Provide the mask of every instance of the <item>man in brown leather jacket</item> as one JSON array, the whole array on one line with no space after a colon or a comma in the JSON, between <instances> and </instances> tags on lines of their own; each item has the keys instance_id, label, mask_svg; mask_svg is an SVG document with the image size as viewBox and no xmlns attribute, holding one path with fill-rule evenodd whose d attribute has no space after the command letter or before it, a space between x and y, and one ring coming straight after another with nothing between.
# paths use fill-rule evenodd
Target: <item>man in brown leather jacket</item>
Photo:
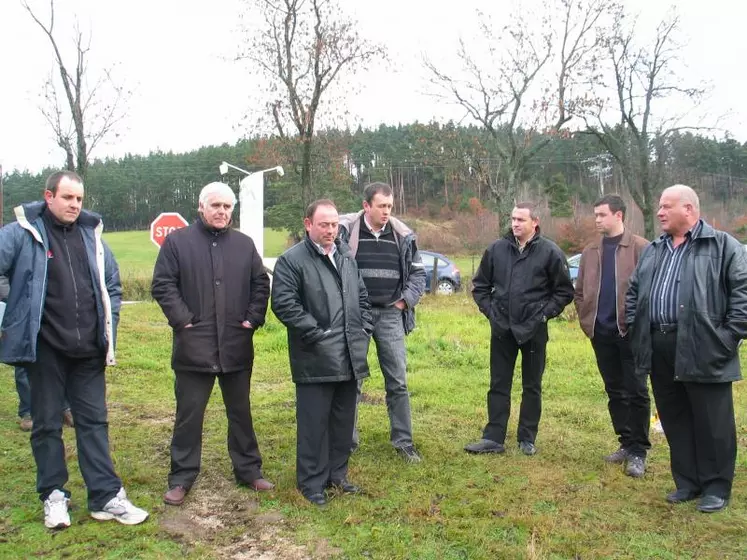
<instances>
[{"instance_id":1,"label":"man in brown leather jacket","mask_svg":"<svg viewBox=\"0 0 747 560\"><path fill-rule=\"evenodd\" d=\"M594 206L595 224L602 237L585 248L582 254L574 296L574 302L582 330L590 338L608 397L608 407L614 429L620 444L619 449L604 458L608 463L625 464L625 473L633 477L643 477L645 470L646 453L649 448L650 399L645 375L636 375L631 347L625 324L625 294L641 253L648 242L625 228L624 221L626 207L621 197L611 193L598 200Z\"/></svg>"}]
</instances>

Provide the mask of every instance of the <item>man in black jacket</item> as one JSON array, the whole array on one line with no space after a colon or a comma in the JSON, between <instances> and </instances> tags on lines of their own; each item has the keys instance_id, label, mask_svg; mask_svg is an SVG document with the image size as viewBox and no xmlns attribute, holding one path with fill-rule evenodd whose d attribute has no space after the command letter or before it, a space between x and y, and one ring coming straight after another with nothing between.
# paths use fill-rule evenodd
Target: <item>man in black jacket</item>
<instances>
[{"instance_id":1,"label":"man in black jacket","mask_svg":"<svg viewBox=\"0 0 747 560\"><path fill-rule=\"evenodd\" d=\"M512 230L505 237L494 242L485 252L473 282L473 297L480 310L490 321L491 329L490 389L487 396L488 422L484 429L482 439L465 447L465 451L472 453L503 453L508 420L510 415L510 397L514 368L518 352L522 352L522 398L518 428L519 449L528 456L536 454L535 441L541 414L541 383L545 365L548 336L547 321L560 314L573 298L573 289L564 255L556 244L540 235L538 216L532 203L518 203L511 213Z\"/></svg>"},{"instance_id":2,"label":"man in black jacket","mask_svg":"<svg viewBox=\"0 0 747 560\"><path fill-rule=\"evenodd\" d=\"M293 381L296 385L297 443L297 486L305 498L315 505L322 506L327 503L326 488L331 487L343 493L359 493L360 489L346 479L352 444L357 388L357 381L368 376L367 349L373 326L368 295L354 258L348 246L337 239L339 220L337 209L331 200L319 200L308 206L304 223L307 234L305 239L280 255L274 269L272 291L272 311L287 328L290 364Z\"/></svg>"},{"instance_id":3,"label":"man in black jacket","mask_svg":"<svg viewBox=\"0 0 747 560\"><path fill-rule=\"evenodd\" d=\"M698 195L688 186L676 185L663 190L657 215L664 234L645 249L631 279L626 298L626 320L631 336L637 375L651 371L651 383L660 419L670 447L671 470L676 487L666 498L669 503L687 502L700 497L697 510L708 513L722 510L729 501L734 476L737 446L731 382L741 380L738 343L747 336L747 258L744 247L733 237L712 227L700 219Z\"/></svg>"},{"instance_id":4,"label":"man in black jacket","mask_svg":"<svg viewBox=\"0 0 747 560\"><path fill-rule=\"evenodd\" d=\"M249 397L253 357L253 333L264 324L269 294L269 279L252 239L231 227L231 218L236 199L232 189L223 183L211 183L202 189L199 198L199 219L192 224L167 236L157 258L152 285L152 295L161 307L173 331L172 367L175 373L176 416L171 447L171 468L164 503L180 506L199 474L204 414L215 380L219 381L228 420L228 448L236 480L258 491L269 491L275 486L262 476L262 462L252 422Z\"/></svg>"}]
</instances>

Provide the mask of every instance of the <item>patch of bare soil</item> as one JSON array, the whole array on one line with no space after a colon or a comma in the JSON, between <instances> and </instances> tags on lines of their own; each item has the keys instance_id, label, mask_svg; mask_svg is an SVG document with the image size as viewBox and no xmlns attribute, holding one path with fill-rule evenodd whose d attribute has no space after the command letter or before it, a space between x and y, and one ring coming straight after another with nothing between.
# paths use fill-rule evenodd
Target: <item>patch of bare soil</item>
<instances>
[{"instance_id":1,"label":"patch of bare soil","mask_svg":"<svg viewBox=\"0 0 747 560\"><path fill-rule=\"evenodd\" d=\"M192 489L181 507L167 506L159 525L170 537L186 544L202 543L212 547L217 558L235 560L303 560L326 559L337 556L342 552L329 546L325 541L314 542L313 551L298 545L283 535L289 529L281 513L260 513L250 490L238 488L230 481L215 477L202 477L197 485ZM239 526L243 531L237 533Z\"/></svg>"},{"instance_id":2,"label":"patch of bare soil","mask_svg":"<svg viewBox=\"0 0 747 560\"><path fill-rule=\"evenodd\" d=\"M363 404L376 405L380 405L385 404L385 398L383 394L375 394L363 392L361 395L360 402Z\"/></svg>"}]
</instances>

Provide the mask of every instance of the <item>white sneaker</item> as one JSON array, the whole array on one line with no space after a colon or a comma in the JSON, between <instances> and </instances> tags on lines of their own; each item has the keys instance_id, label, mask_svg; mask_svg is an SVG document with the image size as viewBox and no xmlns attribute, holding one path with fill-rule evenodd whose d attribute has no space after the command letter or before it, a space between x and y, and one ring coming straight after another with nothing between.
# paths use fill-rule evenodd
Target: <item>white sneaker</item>
<instances>
[{"instance_id":1,"label":"white sneaker","mask_svg":"<svg viewBox=\"0 0 747 560\"><path fill-rule=\"evenodd\" d=\"M112 520L113 519L125 525L137 525L148 519L149 513L133 505L127 498L124 488L121 488L115 497L108 502L101 511L95 511L91 512L91 516L95 519L102 521Z\"/></svg>"},{"instance_id":2,"label":"white sneaker","mask_svg":"<svg viewBox=\"0 0 747 560\"><path fill-rule=\"evenodd\" d=\"M63 492L59 490L54 490L44 502L44 522L46 527L50 529L62 529L70 527L71 523L68 508L69 500Z\"/></svg>"}]
</instances>

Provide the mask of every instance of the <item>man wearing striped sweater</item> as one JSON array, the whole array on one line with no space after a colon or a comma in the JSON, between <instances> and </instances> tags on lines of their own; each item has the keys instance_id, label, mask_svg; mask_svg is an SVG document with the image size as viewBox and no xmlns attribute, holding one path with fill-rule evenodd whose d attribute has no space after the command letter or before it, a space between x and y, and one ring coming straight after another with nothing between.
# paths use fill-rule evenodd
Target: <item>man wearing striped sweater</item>
<instances>
[{"instance_id":1,"label":"man wearing striped sweater","mask_svg":"<svg viewBox=\"0 0 747 560\"><path fill-rule=\"evenodd\" d=\"M350 247L355 257L369 295L375 327L373 337L381 370L385 380L386 400L390 424L390 439L397 452L408 463L419 463L421 458L413 443L410 405L406 374L406 355L404 337L414 329L414 308L425 290L426 274L417 249L415 235L404 223L391 216L393 205L392 187L384 183L371 183L364 188L363 210L356 213L340 216L340 236ZM357 429L354 435L354 447L359 443ZM361 382L358 388L360 398Z\"/></svg>"}]
</instances>

